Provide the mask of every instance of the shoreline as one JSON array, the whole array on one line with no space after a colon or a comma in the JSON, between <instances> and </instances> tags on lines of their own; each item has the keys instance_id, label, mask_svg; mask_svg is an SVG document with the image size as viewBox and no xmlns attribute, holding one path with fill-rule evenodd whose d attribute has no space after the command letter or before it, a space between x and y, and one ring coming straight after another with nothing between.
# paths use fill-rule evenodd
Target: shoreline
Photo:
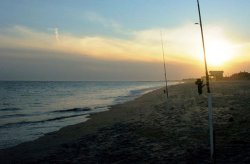
<instances>
[{"instance_id":1,"label":"shoreline","mask_svg":"<svg viewBox=\"0 0 250 164\"><path fill-rule=\"evenodd\" d=\"M156 92L163 92L163 88L158 88L144 94L143 94L136 98L122 103L111 105L108 108L108 110L100 112L89 114L86 121L76 124L63 127L56 131L48 133L34 140L21 143L15 146L3 149L0 149L0 162L3 163L7 162L8 164L8 159L6 162L4 158L6 151L10 151L10 155L14 152L19 152L13 154L19 155L15 158L23 158L23 161L33 161L32 157L31 158L30 155L26 155L31 153L31 156L32 156L34 155L32 151L35 148L36 151L39 150L39 153L35 156L34 160L39 157L42 150L43 154L48 154L44 152L46 151L49 148L56 149L57 146L63 144L70 142L84 135L86 135L97 132L99 128L100 129L115 123L117 122L121 122L121 120L107 116L112 112L116 114L121 112L121 106L126 106L126 104L130 104L139 99L143 99L143 97L153 93ZM28 152L22 152L24 146L27 151ZM57 138L57 142L50 142L56 138ZM123 116L119 118L127 118ZM82 129L81 133L78 129ZM138 114L138 111L134 112ZM128 111L125 113L129 113ZM22 157L27 156L24 158ZM57 137L60 136L60 138ZM175 84L178 85L180 84Z\"/></svg>"},{"instance_id":2,"label":"shoreline","mask_svg":"<svg viewBox=\"0 0 250 164\"><path fill-rule=\"evenodd\" d=\"M80 98L72 98L73 102L71 106L63 107L63 105L59 106L59 109L56 105L48 107L47 109L45 104L44 109L40 110L38 106L37 110L44 115L38 116L41 118L31 118L33 117L37 117L36 114L32 115L22 110L22 105L16 113L22 113L22 115L28 116L30 115L32 117L24 117L23 119L17 116L17 120L21 120L16 122L15 117L12 117L9 121L7 116L3 121L1 125L1 131L2 133L0 149L4 149L13 147L19 144L37 139L47 133L60 130L62 128L69 125L73 125L78 123L85 122L87 116L93 113L103 112L104 111L109 110L110 106L132 100L148 92L159 88L158 84L152 83L151 87L149 83L145 84L136 83L130 85L130 88L121 88L122 90L118 92L114 89L116 93L109 95L109 92L103 95L102 89L100 93L96 92L96 97L93 97L92 103L85 102L88 97L89 96L85 96L86 99L83 98L83 102L78 102L74 103L74 100L78 100ZM50 107L54 110L48 110L47 112L43 112L43 110L50 109ZM39 128L35 129L37 124L41 124ZM17 134L25 137L18 138ZM121 86L125 86L128 84L122 84ZM88 93L83 92L83 94L88 95ZM22 128L22 131L17 129ZM119 83L114 85L120 85ZM43 104L42 100L40 104ZM14 114L9 116L14 116L15 112ZM50 97L47 98L49 101ZM31 106L33 104L31 101ZM25 103L29 103L28 101ZM87 104L89 105L82 105ZM28 130L33 129L35 130Z\"/></svg>"},{"instance_id":3,"label":"shoreline","mask_svg":"<svg viewBox=\"0 0 250 164\"><path fill-rule=\"evenodd\" d=\"M170 163L209 163L208 130L207 122L208 118L207 111L206 94L198 96L196 86L192 83L185 83L169 87L170 98L167 101L162 89L155 90L131 101L112 106L109 111L98 113L91 115L91 119L86 122L68 126L63 128L58 131L50 133L34 141L24 143L12 148L0 150L0 163L7 163L20 161L25 163L30 162L43 163L47 162L58 163L79 163L83 162L88 163L115 163L138 162L145 163L149 162ZM237 161L249 162L250 148L250 138L246 138L250 133L247 129L250 127L250 114L247 113L250 105L247 101L250 97L250 85L246 82L212 82L211 86L213 94L213 105L216 135L216 143L218 163L226 161L233 164ZM235 96L240 97L240 99L235 99Z\"/></svg>"}]
</instances>

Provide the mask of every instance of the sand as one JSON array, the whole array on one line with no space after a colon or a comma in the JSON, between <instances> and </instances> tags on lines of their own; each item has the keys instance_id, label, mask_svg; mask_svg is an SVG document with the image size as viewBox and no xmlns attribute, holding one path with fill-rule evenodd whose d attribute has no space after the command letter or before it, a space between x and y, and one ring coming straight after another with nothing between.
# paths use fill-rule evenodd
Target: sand
<instances>
[{"instance_id":1,"label":"sand","mask_svg":"<svg viewBox=\"0 0 250 164\"><path fill-rule=\"evenodd\" d=\"M65 127L56 132L50 133L34 141L21 144L15 147L3 150L0 150L0 163L210 163L209 153L208 122L207 96L205 92L200 97L197 92L197 88L192 82L169 87L169 97L167 100L162 88L139 97L135 100L118 105L112 106L110 111L94 114L87 122ZM223 82L212 82L211 87L213 98L214 126L216 137L216 163L250 163L250 85L249 81L236 81L232 82L227 81Z\"/></svg>"}]
</instances>

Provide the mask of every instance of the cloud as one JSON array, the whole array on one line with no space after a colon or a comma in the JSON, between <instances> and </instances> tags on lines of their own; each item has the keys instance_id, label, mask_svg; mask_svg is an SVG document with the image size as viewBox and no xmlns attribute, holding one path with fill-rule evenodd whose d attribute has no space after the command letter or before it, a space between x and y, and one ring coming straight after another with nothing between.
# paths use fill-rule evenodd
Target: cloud
<instances>
[{"instance_id":1,"label":"cloud","mask_svg":"<svg viewBox=\"0 0 250 164\"><path fill-rule=\"evenodd\" d=\"M132 30L125 29L121 24L116 21L112 19L108 19L102 16L95 12L92 12L88 11L90 12L85 12L84 14L84 18L89 21L93 23L97 23L101 25L106 28L111 28L111 30L117 33L122 34L129 35L131 31Z\"/></svg>"},{"instance_id":2,"label":"cloud","mask_svg":"<svg viewBox=\"0 0 250 164\"><path fill-rule=\"evenodd\" d=\"M1 29L1 34L0 43L0 47L5 48L17 48L34 49L50 51L56 51L68 53L74 53L82 55L86 55L91 56L96 58L100 58L110 60L131 60L150 61L157 60L158 56L151 56L150 52L147 52L147 48L140 43L136 43L133 39L131 40L127 40L115 38L95 36L85 36L79 37L61 33L59 38L58 29L55 29L55 34L47 33L39 31L22 26L15 26L6 30ZM56 36L57 39L52 39Z\"/></svg>"},{"instance_id":3,"label":"cloud","mask_svg":"<svg viewBox=\"0 0 250 164\"><path fill-rule=\"evenodd\" d=\"M115 61L96 59L84 56L74 56L74 54L55 52L46 52L37 50L17 49L1 49L0 72L0 79L3 80L79 80L126 80L124 81L132 80L164 80L164 74L162 62L154 62L128 61ZM192 65L183 64L181 65L177 63L168 62L166 63L167 69L167 75L169 79L177 79L200 76L199 75L201 71Z\"/></svg>"},{"instance_id":4,"label":"cloud","mask_svg":"<svg viewBox=\"0 0 250 164\"><path fill-rule=\"evenodd\" d=\"M86 55L90 57L107 60L132 61L155 62L162 62L161 36L160 31L163 31L163 37L166 56L166 60L177 63L192 63L197 65L202 59L202 48L199 28L191 23L177 28L159 28L136 31L132 32L130 38L126 39L122 39L113 37L97 36L76 36L65 33L59 33L59 28L54 28L54 33L37 31L33 29L23 26L17 26L7 29L0 29L0 47L5 48L16 48L35 49L47 51L52 51L73 54ZM241 47L225 36L222 28L210 26L205 29L205 38L207 45L216 41L221 40L227 42L227 46L233 49L238 49ZM88 16L90 20L106 23L106 20L93 13Z\"/></svg>"},{"instance_id":5,"label":"cloud","mask_svg":"<svg viewBox=\"0 0 250 164\"><path fill-rule=\"evenodd\" d=\"M39 49L52 50L51 43L55 44L56 43L54 37L54 35L49 34L34 30L24 26L20 26L18 25L7 29L1 29L0 37L0 47L5 48L22 48Z\"/></svg>"},{"instance_id":6,"label":"cloud","mask_svg":"<svg viewBox=\"0 0 250 164\"><path fill-rule=\"evenodd\" d=\"M166 58L167 74L170 79L177 79L191 77L198 77L204 73L204 70L200 32L198 27L191 23L177 28L160 28L140 30L131 32L129 38L125 39L115 37L95 36L77 36L67 33L59 31L59 28L52 28L46 31L40 31L24 26L16 26L6 29L0 29L0 49L1 65L0 79L14 79L22 75L27 74L22 78L26 79L33 77L32 79L51 79L58 77L57 79L66 80L74 79L75 80L106 80L111 79L115 80L124 79L136 80L137 79L144 80L151 79L149 80L163 79L163 71L161 39L161 30L163 33L163 38ZM248 67L250 59L248 55L250 48L250 41L238 39L236 43L232 38L227 36L224 28L212 26L206 26L205 31L205 38L207 49L213 44L224 45L230 50L234 51L232 58L223 69L228 74L233 73L233 70L244 70L248 71ZM46 66L45 72L39 69ZM65 68L70 68L70 71L66 71ZM36 66L36 70L32 69ZM13 70L11 74L9 70Z\"/></svg>"},{"instance_id":7,"label":"cloud","mask_svg":"<svg viewBox=\"0 0 250 164\"><path fill-rule=\"evenodd\" d=\"M58 28L54 28L55 37L58 43L60 41L59 36L59 29Z\"/></svg>"}]
</instances>

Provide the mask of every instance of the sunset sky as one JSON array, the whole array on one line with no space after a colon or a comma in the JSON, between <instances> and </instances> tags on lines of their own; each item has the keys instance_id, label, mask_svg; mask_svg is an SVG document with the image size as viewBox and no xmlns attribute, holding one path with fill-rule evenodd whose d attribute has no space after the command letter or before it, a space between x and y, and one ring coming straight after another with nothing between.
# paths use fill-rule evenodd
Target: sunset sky
<instances>
[{"instance_id":1,"label":"sunset sky","mask_svg":"<svg viewBox=\"0 0 250 164\"><path fill-rule=\"evenodd\" d=\"M195 25L198 20L198 16L196 0L71 0L1 0L0 11L0 80L160 80L164 79L162 58L161 39L161 31L165 50L167 73L168 79L179 79L191 77L199 77L204 75L204 66L200 30L199 25ZM226 75L241 71L250 71L250 0L200 0L201 10L209 70L224 70Z\"/></svg>"}]
</instances>

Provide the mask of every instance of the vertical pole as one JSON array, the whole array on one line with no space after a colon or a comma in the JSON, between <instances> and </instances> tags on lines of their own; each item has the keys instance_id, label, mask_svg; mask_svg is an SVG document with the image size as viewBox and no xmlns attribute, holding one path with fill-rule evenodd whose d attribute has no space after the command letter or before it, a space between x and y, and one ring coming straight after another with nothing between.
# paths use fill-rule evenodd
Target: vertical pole
<instances>
[{"instance_id":1,"label":"vertical pole","mask_svg":"<svg viewBox=\"0 0 250 164\"><path fill-rule=\"evenodd\" d=\"M206 80L206 84L208 96L208 104L209 120L209 125L210 141L210 153L211 161L214 162L214 136L213 123L212 106L212 98L210 89L209 78L207 66L206 54L205 47L203 31L203 29L200 10L199 0L197 0L197 3L199 15L199 22L201 31L202 41L204 57L205 67Z\"/></svg>"},{"instance_id":2,"label":"vertical pole","mask_svg":"<svg viewBox=\"0 0 250 164\"><path fill-rule=\"evenodd\" d=\"M214 147L215 149L214 144L214 136L213 123L212 108L212 97L211 93L208 93L208 102L209 118L209 124L210 140L210 153L211 161L214 162Z\"/></svg>"},{"instance_id":3,"label":"vertical pole","mask_svg":"<svg viewBox=\"0 0 250 164\"><path fill-rule=\"evenodd\" d=\"M165 58L165 54L164 49L162 35L162 31L161 33L161 40L162 46L163 58L164 68L164 72L166 87L166 91L167 97L168 99L168 87L167 83L166 70Z\"/></svg>"}]
</instances>

